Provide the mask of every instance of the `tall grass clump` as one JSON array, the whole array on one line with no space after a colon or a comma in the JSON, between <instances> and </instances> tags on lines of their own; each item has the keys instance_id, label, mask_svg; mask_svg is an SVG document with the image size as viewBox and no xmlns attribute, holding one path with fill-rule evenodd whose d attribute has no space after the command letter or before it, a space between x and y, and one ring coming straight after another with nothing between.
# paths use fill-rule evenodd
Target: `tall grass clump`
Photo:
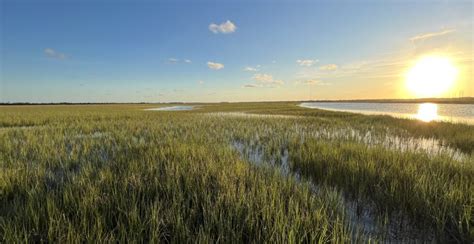
<instances>
[{"instance_id":1,"label":"tall grass clump","mask_svg":"<svg viewBox=\"0 0 474 244\"><path fill-rule=\"evenodd\" d=\"M474 184L474 166L471 161L456 162L449 158L439 157L431 158L423 154L408 152L402 154L378 147L373 147L352 143L325 143L314 140L309 140L302 144L296 143L291 146L291 158L294 163L294 169L309 177L319 184L333 185L342 189L352 197L363 202L371 202L376 206L375 211L384 214L401 216L409 219L414 226L433 228L437 233L437 237L442 241L450 240L454 241L465 242L472 238L472 230L473 220L472 215Z\"/></svg>"}]
</instances>

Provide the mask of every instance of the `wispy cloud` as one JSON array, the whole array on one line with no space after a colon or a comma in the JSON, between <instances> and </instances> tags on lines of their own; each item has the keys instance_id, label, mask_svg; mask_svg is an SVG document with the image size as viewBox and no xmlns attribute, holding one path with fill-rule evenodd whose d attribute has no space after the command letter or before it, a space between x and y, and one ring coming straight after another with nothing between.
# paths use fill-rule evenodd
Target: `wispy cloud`
<instances>
[{"instance_id":1,"label":"wispy cloud","mask_svg":"<svg viewBox=\"0 0 474 244\"><path fill-rule=\"evenodd\" d=\"M210 31L216 34L220 33L227 34L232 33L236 31L237 27L234 23L229 20L226 21L226 22L219 24L211 23L208 28L209 28Z\"/></svg>"},{"instance_id":2,"label":"wispy cloud","mask_svg":"<svg viewBox=\"0 0 474 244\"><path fill-rule=\"evenodd\" d=\"M244 85L245 88L249 88L264 87L271 88L278 87L283 84L285 83L281 80L274 79L272 75L266 74L255 74L252 78L255 82L256 83L248 84Z\"/></svg>"},{"instance_id":3,"label":"wispy cloud","mask_svg":"<svg viewBox=\"0 0 474 244\"><path fill-rule=\"evenodd\" d=\"M310 80L305 80L299 83L301 83L302 84L315 86L314 85L322 86L326 86L330 85L330 83L321 81L322 80L316 79L308 79Z\"/></svg>"},{"instance_id":4,"label":"wispy cloud","mask_svg":"<svg viewBox=\"0 0 474 244\"><path fill-rule=\"evenodd\" d=\"M353 94L347 94L347 96L354 95L358 92L364 92L366 96L381 96L397 94L404 94L403 86L399 85L403 82L406 72L418 57L418 55L413 53L412 49L406 49L393 52L383 53L361 60L355 60L337 63L337 69L330 71L318 69L301 69L289 80L296 85L301 86L301 89L315 86L321 89L326 89L339 92L353 92ZM474 59L472 55L459 47L449 45L441 49L437 49L438 52L449 57L454 63L471 67ZM371 89L380 91L380 94L372 94ZM369 89L366 85L371 84Z\"/></svg>"},{"instance_id":5,"label":"wispy cloud","mask_svg":"<svg viewBox=\"0 0 474 244\"><path fill-rule=\"evenodd\" d=\"M331 82L337 80L348 80L346 79L358 80L372 78L376 77L381 78L392 78L400 75L405 67L405 57L394 57L392 53L391 55L365 60L360 60L343 64L340 66L333 64L324 65L315 69L310 69L302 70L296 74L295 79L296 79L295 84L315 83L315 80L324 81L316 85L327 85Z\"/></svg>"},{"instance_id":6,"label":"wispy cloud","mask_svg":"<svg viewBox=\"0 0 474 244\"><path fill-rule=\"evenodd\" d=\"M58 59L62 60L67 58L67 56L63 53L57 51L51 48L46 48L44 49L44 53L47 57L51 58Z\"/></svg>"},{"instance_id":7,"label":"wispy cloud","mask_svg":"<svg viewBox=\"0 0 474 244\"><path fill-rule=\"evenodd\" d=\"M261 87L259 85L255 84L246 84L241 87L246 88L256 88Z\"/></svg>"},{"instance_id":8,"label":"wispy cloud","mask_svg":"<svg viewBox=\"0 0 474 244\"><path fill-rule=\"evenodd\" d=\"M304 66L309 67L313 65L317 62L318 62L318 60L314 60L308 59L302 60L298 59L297 61L296 59L296 64L297 62L300 66Z\"/></svg>"},{"instance_id":9,"label":"wispy cloud","mask_svg":"<svg viewBox=\"0 0 474 244\"><path fill-rule=\"evenodd\" d=\"M168 62L171 63L175 63L179 62L179 59L173 58L168 58Z\"/></svg>"},{"instance_id":10,"label":"wispy cloud","mask_svg":"<svg viewBox=\"0 0 474 244\"><path fill-rule=\"evenodd\" d=\"M260 70L258 69L262 66L258 65L254 67L248 66L243 69L245 71L252 72L256 72Z\"/></svg>"},{"instance_id":11,"label":"wispy cloud","mask_svg":"<svg viewBox=\"0 0 474 244\"><path fill-rule=\"evenodd\" d=\"M283 81L279 80L275 80L272 75L266 74L255 74L253 77L253 79L259 83L266 84L279 84L279 85L283 84Z\"/></svg>"},{"instance_id":12,"label":"wispy cloud","mask_svg":"<svg viewBox=\"0 0 474 244\"><path fill-rule=\"evenodd\" d=\"M338 66L335 64L329 64L321 66L320 65L319 69L325 71L332 71L338 69Z\"/></svg>"},{"instance_id":13,"label":"wispy cloud","mask_svg":"<svg viewBox=\"0 0 474 244\"><path fill-rule=\"evenodd\" d=\"M198 84L202 85L202 84L206 83L202 80L198 80L198 82L197 80Z\"/></svg>"},{"instance_id":14,"label":"wispy cloud","mask_svg":"<svg viewBox=\"0 0 474 244\"><path fill-rule=\"evenodd\" d=\"M410 39L411 42L421 41L429 39L436 37L443 36L451 33L457 31L454 29L447 29L437 32L433 32L420 34L412 37Z\"/></svg>"},{"instance_id":15,"label":"wispy cloud","mask_svg":"<svg viewBox=\"0 0 474 244\"><path fill-rule=\"evenodd\" d=\"M173 58L168 58L168 62L173 64L180 63L181 61L180 59L172 57ZM183 59L182 62L186 63L190 63L193 62L189 59Z\"/></svg>"},{"instance_id":16,"label":"wispy cloud","mask_svg":"<svg viewBox=\"0 0 474 244\"><path fill-rule=\"evenodd\" d=\"M319 80L311 79L313 80L307 80L303 81L303 84L310 85L316 85L322 82Z\"/></svg>"},{"instance_id":17,"label":"wispy cloud","mask_svg":"<svg viewBox=\"0 0 474 244\"><path fill-rule=\"evenodd\" d=\"M207 61L207 65L210 69L215 70L219 70L224 68L224 65L223 64L209 61L208 63Z\"/></svg>"}]
</instances>

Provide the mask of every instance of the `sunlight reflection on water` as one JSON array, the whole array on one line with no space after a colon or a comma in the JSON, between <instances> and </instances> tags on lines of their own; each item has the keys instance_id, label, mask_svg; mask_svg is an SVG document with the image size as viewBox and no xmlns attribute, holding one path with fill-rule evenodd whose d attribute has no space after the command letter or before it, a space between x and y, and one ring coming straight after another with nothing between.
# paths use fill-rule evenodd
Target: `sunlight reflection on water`
<instances>
[{"instance_id":1,"label":"sunlight reflection on water","mask_svg":"<svg viewBox=\"0 0 474 244\"><path fill-rule=\"evenodd\" d=\"M424 103L379 103L349 102L308 102L299 104L302 107L338 111L360 113L374 115L389 115L394 117L414 119L426 122L435 121L440 121L460 123L474 124L474 104L446 104Z\"/></svg>"},{"instance_id":2,"label":"sunlight reflection on water","mask_svg":"<svg viewBox=\"0 0 474 244\"><path fill-rule=\"evenodd\" d=\"M436 104L430 103L422 103L424 104L419 104L418 109L418 111L415 117L416 118L420 120L425 122L429 122L434 120L438 120L439 119L438 112L438 107Z\"/></svg>"}]
</instances>

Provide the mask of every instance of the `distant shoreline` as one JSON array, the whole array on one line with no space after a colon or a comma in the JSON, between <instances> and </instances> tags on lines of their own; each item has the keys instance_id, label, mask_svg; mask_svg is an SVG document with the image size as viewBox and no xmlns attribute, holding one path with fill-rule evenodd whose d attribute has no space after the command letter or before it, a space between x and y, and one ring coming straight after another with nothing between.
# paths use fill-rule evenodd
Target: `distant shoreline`
<instances>
[{"instance_id":1,"label":"distant shoreline","mask_svg":"<svg viewBox=\"0 0 474 244\"><path fill-rule=\"evenodd\" d=\"M474 97L462 97L460 98L429 98L407 99L352 99L330 100L310 100L288 101L257 101L235 102L208 102L210 103L202 102L155 102L157 103L149 102L125 102L121 103L117 102L108 102L100 103L102 102L86 103L88 102L78 103L61 102L55 103L24 103L20 102L14 103L0 103L0 106L16 106L43 105L124 105L128 104L141 105L145 105L149 104L154 105L162 105L185 104L208 104L231 103L266 103L270 102L274 103L285 102L329 102L352 103L427 103L450 104L474 104Z\"/></svg>"},{"instance_id":2,"label":"distant shoreline","mask_svg":"<svg viewBox=\"0 0 474 244\"><path fill-rule=\"evenodd\" d=\"M427 103L450 104L474 104L474 97L463 97L461 98L430 98L408 99L362 99L346 100L348 99L342 100L309 100L303 102L344 102L349 103L347 102L354 103Z\"/></svg>"}]
</instances>

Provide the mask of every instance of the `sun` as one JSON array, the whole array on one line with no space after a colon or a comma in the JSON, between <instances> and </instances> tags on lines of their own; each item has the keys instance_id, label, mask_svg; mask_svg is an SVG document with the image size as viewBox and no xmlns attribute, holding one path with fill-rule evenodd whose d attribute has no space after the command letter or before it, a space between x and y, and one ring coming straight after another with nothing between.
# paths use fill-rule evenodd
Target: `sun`
<instances>
[{"instance_id":1,"label":"sun","mask_svg":"<svg viewBox=\"0 0 474 244\"><path fill-rule=\"evenodd\" d=\"M418 97L436 97L448 92L456 80L458 75L458 70L447 57L437 56L426 56L419 59L413 67L408 72L406 76L406 85L409 91L414 95Z\"/></svg>"}]
</instances>

